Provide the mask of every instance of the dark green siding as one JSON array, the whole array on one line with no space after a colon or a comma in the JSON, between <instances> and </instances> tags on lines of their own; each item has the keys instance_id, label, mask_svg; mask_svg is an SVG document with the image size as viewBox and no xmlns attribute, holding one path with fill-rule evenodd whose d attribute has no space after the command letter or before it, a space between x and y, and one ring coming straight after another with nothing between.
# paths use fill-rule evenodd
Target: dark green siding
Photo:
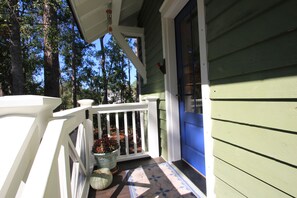
<instances>
[{"instance_id":1,"label":"dark green siding","mask_svg":"<svg viewBox=\"0 0 297 198\"><path fill-rule=\"evenodd\" d=\"M209 73L211 88L212 112L212 135L214 139L214 153L215 159L214 170L216 178L216 185L215 190L218 197L297 197L297 157L296 153L297 147L297 19L297 0L266 0L262 1L254 0L211 0L206 2L206 13Z\"/></svg>"},{"instance_id":2,"label":"dark green siding","mask_svg":"<svg viewBox=\"0 0 297 198\"><path fill-rule=\"evenodd\" d=\"M145 0L138 19L139 23L138 25L144 28L145 32L145 46L146 62L147 80L147 84L142 84L141 89L141 93L142 97L157 96L161 99L158 101L158 105L159 127L160 139L161 155L167 160L167 145L166 122L165 99L164 89L165 91L164 82L164 76L161 72L156 66L157 63L162 63L163 58L162 39L161 16L159 10L163 2L162 0Z\"/></svg>"}]
</instances>

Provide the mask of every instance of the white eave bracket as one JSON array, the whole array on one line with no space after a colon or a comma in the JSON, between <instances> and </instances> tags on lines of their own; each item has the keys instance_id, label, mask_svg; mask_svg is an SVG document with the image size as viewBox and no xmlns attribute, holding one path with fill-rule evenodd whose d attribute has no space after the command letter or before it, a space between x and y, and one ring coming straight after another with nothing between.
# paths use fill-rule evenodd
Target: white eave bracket
<instances>
[{"instance_id":1,"label":"white eave bracket","mask_svg":"<svg viewBox=\"0 0 297 198\"><path fill-rule=\"evenodd\" d=\"M148 83L147 82L145 62L145 58L144 35L144 30L143 28L133 27L121 26L117 26L113 25L112 28L112 34L120 46L137 69L138 73L142 76L144 84ZM143 62L141 62L139 58L138 58L130 47L125 38L123 35L130 37L140 37L141 39L142 45Z\"/></svg>"}]
</instances>

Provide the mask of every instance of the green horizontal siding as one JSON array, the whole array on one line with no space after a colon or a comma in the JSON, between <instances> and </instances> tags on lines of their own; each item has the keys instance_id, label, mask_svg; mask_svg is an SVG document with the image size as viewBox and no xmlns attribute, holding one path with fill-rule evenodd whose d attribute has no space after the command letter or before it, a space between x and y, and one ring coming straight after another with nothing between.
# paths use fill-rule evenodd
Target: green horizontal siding
<instances>
[{"instance_id":1,"label":"green horizontal siding","mask_svg":"<svg viewBox=\"0 0 297 198\"><path fill-rule=\"evenodd\" d=\"M283 3L265 12L261 15L259 15L248 21L242 26L235 27L228 32L215 39L208 43L210 48L212 48L209 54L209 60L214 60L227 55L260 43L272 39L281 35L285 32L289 32L293 30L297 23L297 20L292 20L292 18L297 18L297 11L296 13L297 1L284 1ZM225 46L223 51L218 48L213 48L213 45ZM282 14L287 11L286 15ZM283 21L288 21L285 23L281 22Z\"/></svg>"},{"instance_id":2,"label":"green horizontal siding","mask_svg":"<svg viewBox=\"0 0 297 198\"><path fill-rule=\"evenodd\" d=\"M278 4L286 1L280 0L258 1L254 0L250 1L251 0L246 0L238 1L228 0L229 4L226 4L227 7L229 5L228 9L223 9L216 11L221 13L215 19L210 22L206 22L210 25L208 31L207 40L210 41L219 37L227 33L236 28L240 28L246 25L246 23L250 20L256 19L266 12L270 10L274 7L280 6ZM214 0L212 3L214 8L217 9L221 7L216 7L217 4L221 4L224 2L218 2L218 0ZM214 9L208 6L208 12L212 12L209 9Z\"/></svg>"},{"instance_id":3,"label":"green horizontal siding","mask_svg":"<svg viewBox=\"0 0 297 198\"><path fill-rule=\"evenodd\" d=\"M221 197L221 192L222 194L226 191L230 191L230 185L237 191L244 195L244 197L260 197L279 198L292 197L285 193L275 188L253 176L236 167L229 163L219 159L220 158L215 158L214 165L214 171L217 178L225 182L227 186L218 186L215 190L217 194L217 197ZM234 198L231 195L230 198ZM253 162L256 163L258 162Z\"/></svg>"},{"instance_id":4,"label":"green horizontal siding","mask_svg":"<svg viewBox=\"0 0 297 198\"><path fill-rule=\"evenodd\" d=\"M297 98L297 91L296 87L297 83L297 65L293 65L285 68L274 69L262 72L258 72L254 73L217 80L213 80L211 83L211 98L214 99L268 99L266 98L275 99L292 99Z\"/></svg>"},{"instance_id":5,"label":"green horizontal siding","mask_svg":"<svg viewBox=\"0 0 297 198\"><path fill-rule=\"evenodd\" d=\"M297 101L247 101L212 101L212 117L216 119L221 119L221 120L237 122L251 125L255 125L264 127L269 128L278 129L292 132L297 134L297 125L296 121L297 115Z\"/></svg>"},{"instance_id":6,"label":"green horizontal siding","mask_svg":"<svg viewBox=\"0 0 297 198\"><path fill-rule=\"evenodd\" d=\"M297 158L296 154L297 148L297 135L290 133L280 132L276 130L243 124L227 122L226 121L214 120L213 123L213 132L212 134L214 138L234 145L239 145L241 147L268 157L276 159L282 162L297 166Z\"/></svg>"},{"instance_id":7,"label":"green horizontal siding","mask_svg":"<svg viewBox=\"0 0 297 198\"><path fill-rule=\"evenodd\" d=\"M161 20L161 16L159 10L163 2L162 0L145 0L138 19L138 25L144 28L145 36L145 47L147 80L147 84L143 84L141 87L141 94L143 98L153 96L159 97L158 104L158 121L160 137L160 145L161 155L167 160L167 144L166 121L165 96L164 91L165 91L164 84L164 76L161 72L156 66L157 63L162 62L163 58L162 37Z\"/></svg>"},{"instance_id":8,"label":"green horizontal siding","mask_svg":"<svg viewBox=\"0 0 297 198\"><path fill-rule=\"evenodd\" d=\"M213 20L214 22L214 19L219 17L219 15L223 13L228 9L234 5L237 1L238 0L231 0L217 1L213 1L209 0L209 4L207 1L205 2L207 5L208 10L206 17L206 22L208 23ZM209 28L213 28L213 25L212 27Z\"/></svg>"},{"instance_id":9,"label":"green horizontal siding","mask_svg":"<svg viewBox=\"0 0 297 198\"><path fill-rule=\"evenodd\" d=\"M267 158L257 154L241 148L219 141L214 141L214 153L215 157L219 158L243 171L248 173L252 175L260 180L272 185L275 188L279 189L284 192L288 193L289 195L293 196L297 195L297 187L292 184L297 184L297 169L272 159Z\"/></svg>"},{"instance_id":10,"label":"green horizontal siding","mask_svg":"<svg viewBox=\"0 0 297 198\"><path fill-rule=\"evenodd\" d=\"M295 65L297 62L296 51L297 53L297 29L286 33L265 42L262 42L257 45L255 45L219 59L214 60L209 62L210 75L210 79L213 80L221 78L226 78L232 76L241 75L254 72L263 71L271 69Z\"/></svg>"},{"instance_id":11,"label":"green horizontal siding","mask_svg":"<svg viewBox=\"0 0 297 198\"><path fill-rule=\"evenodd\" d=\"M230 0L224 1L212 0L207 2L206 7L207 37L210 86L211 91L210 95L212 102L212 135L214 139L214 152L215 160L214 168L216 179L215 191L219 197L297 197L296 185L297 181L297 157L296 153L297 147L297 127L296 123L297 113L297 14L297 0L272 0L268 1L244 0L238 1Z\"/></svg>"},{"instance_id":12,"label":"green horizontal siding","mask_svg":"<svg viewBox=\"0 0 297 198\"><path fill-rule=\"evenodd\" d=\"M216 197L223 198L228 198L232 197L241 198L246 198L246 196L245 196L226 183L218 178L216 178L215 183L216 183L216 187L215 192L218 196Z\"/></svg>"}]
</instances>

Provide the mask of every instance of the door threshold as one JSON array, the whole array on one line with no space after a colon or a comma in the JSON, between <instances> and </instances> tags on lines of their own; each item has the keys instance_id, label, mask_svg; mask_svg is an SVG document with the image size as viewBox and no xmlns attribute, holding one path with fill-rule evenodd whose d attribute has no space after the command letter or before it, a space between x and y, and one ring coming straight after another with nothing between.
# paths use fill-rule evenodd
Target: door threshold
<instances>
[{"instance_id":1,"label":"door threshold","mask_svg":"<svg viewBox=\"0 0 297 198\"><path fill-rule=\"evenodd\" d=\"M200 194L198 191L198 195L201 197L206 197L206 178L196 170L184 161L183 160L179 160L171 163L175 166L173 167L179 170L176 170L181 173L194 185L190 186L198 189L199 192L200 190Z\"/></svg>"}]
</instances>

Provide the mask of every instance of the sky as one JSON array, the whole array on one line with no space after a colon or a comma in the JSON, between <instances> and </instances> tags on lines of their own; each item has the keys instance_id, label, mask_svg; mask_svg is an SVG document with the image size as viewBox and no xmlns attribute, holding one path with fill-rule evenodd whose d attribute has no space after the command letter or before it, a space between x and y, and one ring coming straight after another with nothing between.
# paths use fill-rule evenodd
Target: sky
<instances>
[{"instance_id":1,"label":"sky","mask_svg":"<svg viewBox=\"0 0 297 198\"><path fill-rule=\"evenodd\" d=\"M131 61L130 60L131 70L131 84L133 84L133 83L136 79L136 69L134 65L133 65ZM101 50L100 41L100 39L98 39L93 42L92 43L96 46L96 50ZM106 36L104 38L104 44L106 44L110 38L111 36L110 34L106 34ZM128 74L127 75L128 77Z\"/></svg>"}]
</instances>

